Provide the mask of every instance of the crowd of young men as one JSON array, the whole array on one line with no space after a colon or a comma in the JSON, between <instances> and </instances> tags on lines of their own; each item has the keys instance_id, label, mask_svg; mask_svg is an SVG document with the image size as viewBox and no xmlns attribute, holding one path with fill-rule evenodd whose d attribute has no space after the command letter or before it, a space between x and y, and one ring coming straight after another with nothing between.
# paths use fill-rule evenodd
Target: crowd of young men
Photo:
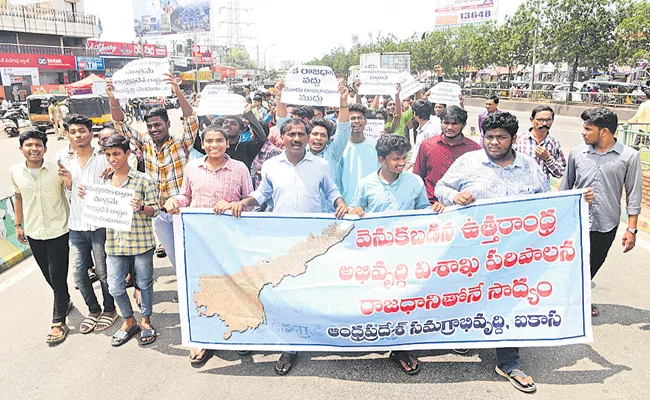
<instances>
[{"instance_id":1,"label":"crowd of young men","mask_svg":"<svg viewBox=\"0 0 650 400\"><path fill-rule=\"evenodd\" d=\"M622 188L626 189L628 227L622 239L625 253L633 248L641 199L641 174L639 153L614 138L618 122L616 114L604 108L589 109L582 114L584 145L574 149L566 160L558 140L549 134L555 117L553 109L543 105L531 111L531 128L521 133L517 117L497 109L498 98L488 98L485 113L479 116L481 138L477 142L463 135L469 114L461 107L429 103L419 91L413 104L399 101L399 85L394 100L388 99L384 110L376 96L370 110L357 101L350 102L349 89L340 82L340 107L328 116L325 109L282 104L283 81L276 86L276 106L271 108L264 97L255 97L243 115L229 115L210 119L199 136L202 157L188 160L199 134L199 120L170 72L167 79L178 99L183 113L183 132L179 138L170 134L171 122L164 108L150 109L144 117L147 133L139 132L124 122L124 115L109 80L106 87L115 127L100 131L98 148L92 146L92 122L82 115L69 116L64 127L71 144L55 163L44 160L48 138L37 130L26 130L20 137L20 148L27 161L10 168L11 181L15 192L16 231L19 239L31 246L33 254L54 294L52 328L46 339L51 345L64 341L69 331L65 318L72 307L67 283L68 265L89 311L79 328L82 334L109 329L121 315L124 321L112 338L112 346L121 346L137 334L140 346L149 346L158 336L152 324L154 232L166 250L173 268L176 264L172 216L185 207L212 208L217 215L229 211L238 218L243 211L328 212L340 218L349 213L362 217L375 212L426 209L442 213L447 205L466 206L480 199L549 192L551 176L562 179L560 190L583 189L590 206L592 278L604 262L619 225ZM130 232L92 226L83 220L82 211L86 185L107 185L135 190L130 205L134 212ZM496 371L524 393L536 391L534 380L523 372L517 348L498 348ZM389 356L406 374L415 374L421 368L416 358L408 351L393 351ZM376 142L363 134L368 118L383 118L387 132ZM283 352L274 369L280 376L291 372L297 353ZM138 324L126 290L129 280L135 281L142 318ZM212 353L205 349L193 349L189 357L193 365L203 365ZM94 267L100 282L102 305L98 300L87 272ZM141 150L145 173L139 171L131 149ZM598 316L598 309L593 305L592 316Z\"/></svg>"}]
</instances>

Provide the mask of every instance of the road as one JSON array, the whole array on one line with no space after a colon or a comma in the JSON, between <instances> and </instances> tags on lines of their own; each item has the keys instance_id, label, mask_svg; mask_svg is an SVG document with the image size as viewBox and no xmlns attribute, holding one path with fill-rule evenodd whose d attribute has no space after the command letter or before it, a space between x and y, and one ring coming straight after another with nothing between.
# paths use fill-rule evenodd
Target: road
<instances>
[{"instance_id":1,"label":"road","mask_svg":"<svg viewBox=\"0 0 650 400\"><path fill-rule=\"evenodd\" d=\"M495 350L473 350L465 357L446 351L417 351L423 370L416 376L407 376L387 360L387 353L302 353L292 372L286 377L276 376L272 369L279 353L256 353L241 358L233 352L219 352L200 369L191 368L187 358L188 350L182 348L177 304L171 302L176 288L176 279L167 259L156 259L153 324L161 334L152 348L142 350L134 340L119 348L110 347L110 338L117 326L104 333L79 334L78 328L87 309L69 274L70 290L75 307L69 317L71 332L64 344L49 348L44 341L51 316L52 294L33 259L29 258L0 276L0 320L4 321L0 349L0 399L62 399L88 397L95 399L135 398L182 399L213 397L230 398L372 399L384 398L499 399L524 398L513 387L494 373ZM650 399L650 298L647 294L647 284L650 280L650 235L640 232L637 246L630 254L621 254L620 232L608 259L595 280L593 297L602 315L593 319L595 343L558 347L521 349L524 370L534 377L538 385L536 398L557 400L574 398L609 399ZM580 121L559 119L554 128L563 144L569 148L575 135L579 138ZM0 162L0 169L6 171L9 165L23 159L16 149L16 139L0 139L8 148ZM50 153L64 146L64 142L51 142ZM470 120L476 119L478 109L470 109ZM177 118L172 118L173 126L178 130ZM10 188L2 186L6 193Z\"/></svg>"}]
</instances>

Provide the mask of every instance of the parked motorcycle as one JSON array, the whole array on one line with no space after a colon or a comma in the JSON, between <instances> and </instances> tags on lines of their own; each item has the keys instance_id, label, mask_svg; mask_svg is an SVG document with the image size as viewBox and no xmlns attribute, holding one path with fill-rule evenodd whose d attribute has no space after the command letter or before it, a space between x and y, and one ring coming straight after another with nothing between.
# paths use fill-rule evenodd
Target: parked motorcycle
<instances>
[{"instance_id":1,"label":"parked motorcycle","mask_svg":"<svg viewBox=\"0 0 650 400\"><path fill-rule=\"evenodd\" d=\"M5 133L7 133L7 135L11 137L15 137L19 135L19 128L16 122L17 120L12 119L8 118L3 118L2 121L4 128Z\"/></svg>"}]
</instances>

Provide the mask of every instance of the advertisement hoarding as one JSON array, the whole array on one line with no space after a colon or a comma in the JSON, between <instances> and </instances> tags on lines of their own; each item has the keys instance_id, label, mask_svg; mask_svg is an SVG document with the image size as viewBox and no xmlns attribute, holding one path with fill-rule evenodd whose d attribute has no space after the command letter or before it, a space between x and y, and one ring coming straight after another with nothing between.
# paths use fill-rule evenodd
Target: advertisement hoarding
<instances>
[{"instance_id":1,"label":"advertisement hoarding","mask_svg":"<svg viewBox=\"0 0 650 400\"><path fill-rule=\"evenodd\" d=\"M434 23L436 28L441 28L457 26L467 24L475 24L498 19L498 0L446 0L437 3L434 13Z\"/></svg>"},{"instance_id":2,"label":"advertisement hoarding","mask_svg":"<svg viewBox=\"0 0 650 400\"><path fill-rule=\"evenodd\" d=\"M142 31L145 36L191 33L206 32L210 32L210 0L133 0L134 23L136 28Z\"/></svg>"},{"instance_id":3,"label":"advertisement hoarding","mask_svg":"<svg viewBox=\"0 0 650 400\"><path fill-rule=\"evenodd\" d=\"M105 69L104 59L101 57L76 57L77 66L77 70L83 71L87 70L96 71L104 71Z\"/></svg>"},{"instance_id":4,"label":"advertisement hoarding","mask_svg":"<svg viewBox=\"0 0 650 400\"><path fill-rule=\"evenodd\" d=\"M76 61L74 56L52 55L25 54L5 53L0 53L0 67L29 67L41 69L51 69L72 70L76 70Z\"/></svg>"},{"instance_id":5,"label":"advertisement hoarding","mask_svg":"<svg viewBox=\"0 0 650 400\"><path fill-rule=\"evenodd\" d=\"M168 54L166 45L147 44L143 44L142 48L138 43L109 42L92 40L88 40L87 45L89 49L97 50L100 56L112 56L135 57L143 55L147 57L158 57L165 58Z\"/></svg>"}]
</instances>

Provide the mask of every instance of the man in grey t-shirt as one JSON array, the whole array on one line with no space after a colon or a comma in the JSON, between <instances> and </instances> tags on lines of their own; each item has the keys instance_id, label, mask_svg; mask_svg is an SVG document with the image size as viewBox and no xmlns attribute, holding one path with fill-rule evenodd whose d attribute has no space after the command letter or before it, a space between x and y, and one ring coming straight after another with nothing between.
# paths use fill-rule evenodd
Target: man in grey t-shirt
<instances>
[{"instance_id":1,"label":"man in grey t-shirt","mask_svg":"<svg viewBox=\"0 0 650 400\"><path fill-rule=\"evenodd\" d=\"M634 248L637 230L638 216L641 210L642 190L642 178L640 157L638 152L620 142L613 136L617 129L618 119L616 113L604 108L593 108L584 111L581 116L583 123L583 130L582 134L585 144L574 148L569 156L567 167L560 189L565 190L583 188L593 188L593 201L590 208L590 264L592 280L604 262L615 237L620 219L622 190L625 186L626 196L626 209L628 216L628 227L623 236L622 244L624 253ZM592 316L598 316L599 312L596 306L592 306Z\"/></svg>"}]
</instances>

